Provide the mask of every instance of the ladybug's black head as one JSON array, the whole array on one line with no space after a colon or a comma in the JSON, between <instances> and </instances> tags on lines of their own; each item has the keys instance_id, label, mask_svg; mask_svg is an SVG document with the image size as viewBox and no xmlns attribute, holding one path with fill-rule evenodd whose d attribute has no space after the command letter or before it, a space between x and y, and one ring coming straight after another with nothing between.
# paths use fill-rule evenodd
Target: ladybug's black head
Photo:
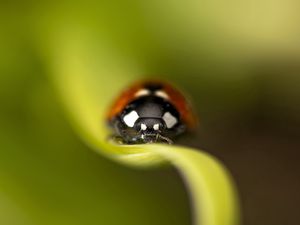
<instances>
[{"instance_id":1,"label":"ladybug's black head","mask_svg":"<svg viewBox=\"0 0 300 225\"><path fill-rule=\"evenodd\" d=\"M180 121L179 114L175 108L170 104L162 99L162 98L150 96L146 96L136 100L132 102L124 109L122 113L118 119L117 127L115 127L121 137L123 137L126 142L131 143L143 143L162 142L166 142L170 143L169 137L175 136L180 132L182 132L182 128L183 126Z\"/></svg>"},{"instance_id":2,"label":"ladybug's black head","mask_svg":"<svg viewBox=\"0 0 300 225\"><path fill-rule=\"evenodd\" d=\"M165 132L166 126L163 120L159 118L144 118L140 117L136 122L134 126L134 128L138 133L138 138L139 138L145 142L156 142L160 138L161 134Z\"/></svg>"}]
</instances>

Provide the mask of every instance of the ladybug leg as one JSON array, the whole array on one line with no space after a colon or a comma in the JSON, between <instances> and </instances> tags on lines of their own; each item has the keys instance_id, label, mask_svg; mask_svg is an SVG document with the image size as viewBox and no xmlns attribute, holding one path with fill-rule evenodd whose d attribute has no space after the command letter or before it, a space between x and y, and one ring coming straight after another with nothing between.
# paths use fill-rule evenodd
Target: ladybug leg
<instances>
[{"instance_id":1,"label":"ladybug leg","mask_svg":"<svg viewBox=\"0 0 300 225\"><path fill-rule=\"evenodd\" d=\"M122 137L120 136L115 135L111 135L107 138L108 142L109 142L113 144L126 144L126 143Z\"/></svg>"},{"instance_id":2,"label":"ladybug leg","mask_svg":"<svg viewBox=\"0 0 300 225\"><path fill-rule=\"evenodd\" d=\"M156 134L156 138L155 142L157 142L159 138L159 134Z\"/></svg>"},{"instance_id":3,"label":"ladybug leg","mask_svg":"<svg viewBox=\"0 0 300 225\"><path fill-rule=\"evenodd\" d=\"M159 138L163 140L169 144L171 144L169 145L173 144L173 141L170 139L159 134L157 134L157 138ZM157 139L156 138L156 140L157 140Z\"/></svg>"}]
</instances>

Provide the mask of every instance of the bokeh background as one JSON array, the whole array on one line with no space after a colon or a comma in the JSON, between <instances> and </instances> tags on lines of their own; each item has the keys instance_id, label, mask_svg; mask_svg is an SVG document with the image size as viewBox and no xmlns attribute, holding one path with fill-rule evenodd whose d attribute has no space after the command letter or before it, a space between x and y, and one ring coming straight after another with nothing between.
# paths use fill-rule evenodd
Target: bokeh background
<instances>
[{"instance_id":1,"label":"bokeh background","mask_svg":"<svg viewBox=\"0 0 300 225\"><path fill-rule=\"evenodd\" d=\"M56 38L71 28L92 34L94 42L89 46L105 46L110 63L125 58L128 63L144 68L145 76L161 76L175 83L189 94L200 117L200 127L197 134L180 139L180 143L204 149L219 158L230 170L237 184L241 199L244 225L297 225L300 220L299 208L300 196L300 166L299 162L300 138L300 25L300 4L297 0L223 1L140 1L135 0L117 1L7 1L1 0L0 5L0 144L0 224L7 225L83 225L117 225L143 225L191 224L190 206L187 193L182 182L173 168L145 171L136 170L119 165L91 151L77 136L70 126L59 97L51 81L51 71L49 64L52 46L56 44Z\"/></svg>"}]
</instances>

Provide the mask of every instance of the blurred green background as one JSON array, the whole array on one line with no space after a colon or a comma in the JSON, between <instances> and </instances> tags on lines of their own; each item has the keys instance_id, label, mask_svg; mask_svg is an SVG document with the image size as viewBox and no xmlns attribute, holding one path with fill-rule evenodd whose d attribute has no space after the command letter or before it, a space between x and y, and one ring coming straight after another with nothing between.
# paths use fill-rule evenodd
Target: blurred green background
<instances>
[{"instance_id":1,"label":"blurred green background","mask_svg":"<svg viewBox=\"0 0 300 225\"><path fill-rule=\"evenodd\" d=\"M99 224L108 225L122 224L141 225L191 224L189 200L183 184L175 170L171 168L149 171L134 170L114 163L93 152L80 141L71 128L62 106L50 80L52 49L57 43L67 43L73 39L84 39L87 33L93 37L88 46L104 49L103 55L122 70L119 63L121 57L131 66L142 67L145 76L158 75L170 80L184 89L192 98L200 118L200 130L193 136L183 138L180 143L204 149L216 156L229 168L235 178L241 198L244 224L255 225L299 224L300 180L299 150L300 144L300 25L300 3L296 1L271 0L253 1L197 1L189 0L184 2L166 1L139 1L135 0L117 1L5 1L1 0L0 7L0 94L1 103L0 122L0 225L68 224L77 225ZM78 36L64 36L70 30L76 30ZM91 61L97 64L99 59L95 58ZM100 66L108 62L99 62Z\"/></svg>"}]
</instances>

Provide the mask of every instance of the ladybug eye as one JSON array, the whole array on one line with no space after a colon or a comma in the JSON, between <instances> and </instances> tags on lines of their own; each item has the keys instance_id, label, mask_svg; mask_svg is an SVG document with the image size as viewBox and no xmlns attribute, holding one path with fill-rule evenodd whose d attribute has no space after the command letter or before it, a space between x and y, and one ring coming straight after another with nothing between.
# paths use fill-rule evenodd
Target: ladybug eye
<instances>
[{"instance_id":1,"label":"ladybug eye","mask_svg":"<svg viewBox=\"0 0 300 225\"><path fill-rule=\"evenodd\" d=\"M143 123L141 125L141 130L147 130L147 126Z\"/></svg>"},{"instance_id":2,"label":"ladybug eye","mask_svg":"<svg viewBox=\"0 0 300 225\"><path fill-rule=\"evenodd\" d=\"M159 130L159 124L154 124L153 127L154 130Z\"/></svg>"}]
</instances>

